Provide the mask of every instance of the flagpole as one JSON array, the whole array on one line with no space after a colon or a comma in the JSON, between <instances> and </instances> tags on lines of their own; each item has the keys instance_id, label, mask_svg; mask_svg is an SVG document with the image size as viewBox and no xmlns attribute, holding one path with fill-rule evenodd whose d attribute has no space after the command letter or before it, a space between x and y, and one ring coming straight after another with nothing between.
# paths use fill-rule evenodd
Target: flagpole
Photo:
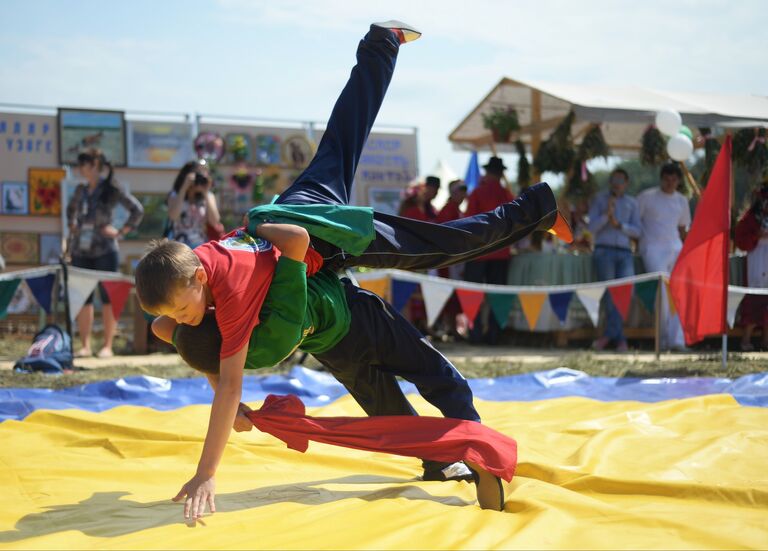
<instances>
[{"instance_id":1,"label":"flagpole","mask_svg":"<svg viewBox=\"0 0 768 551\"><path fill-rule=\"evenodd\" d=\"M729 259L730 247L730 239L727 233L724 239L724 281L724 304L723 315L725 319L723 324L724 332L722 336L722 357L721 361L723 370L727 369L727 344L728 322L728 290L730 275L730 263ZM727 205L728 217L728 224L729 230L731 225L731 217L732 199L734 192L734 173L732 168L731 159L729 158L728 170L729 174L728 185L729 185ZM730 132L726 137L727 142L730 138Z\"/></svg>"},{"instance_id":2,"label":"flagpole","mask_svg":"<svg viewBox=\"0 0 768 551\"><path fill-rule=\"evenodd\" d=\"M725 370L727 366L727 334L723 334L722 337L722 366L723 370Z\"/></svg>"}]
</instances>

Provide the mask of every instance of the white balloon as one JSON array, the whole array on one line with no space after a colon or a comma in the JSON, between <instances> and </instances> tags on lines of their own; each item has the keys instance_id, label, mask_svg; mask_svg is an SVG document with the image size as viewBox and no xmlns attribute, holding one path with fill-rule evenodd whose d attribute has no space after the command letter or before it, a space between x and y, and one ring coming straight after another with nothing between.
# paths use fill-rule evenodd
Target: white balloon
<instances>
[{"instance_id":1,"label":"white balloon","mask_svg":"<svg viewBox=\"0 0 768 551\"><path fill-rule=\"evenodd\" d=\"M655 119L655 126L664 134L671 136L675 136L679 131L682 124L682 120L680 115L677 111L670 109L666 109L657 112Z\"/></svg>"},{"instance_id":2,"label":"white balloon","mask_svg":"<svg viewBox=\"0 0 768 551\"><path fill-rule=\"evenodd\" d=\"M690 138L683 134L679 134L670 138L667 144L667 152L671 159L678 161L685 161L692 155L694 147Z\"/></svg>"}]
</instances>

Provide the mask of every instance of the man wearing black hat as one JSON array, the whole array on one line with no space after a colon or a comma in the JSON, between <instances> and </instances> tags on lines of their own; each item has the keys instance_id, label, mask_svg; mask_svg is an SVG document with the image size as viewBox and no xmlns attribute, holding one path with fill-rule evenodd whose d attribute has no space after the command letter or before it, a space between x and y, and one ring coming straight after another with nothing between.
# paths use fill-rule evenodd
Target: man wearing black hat
<instances>
[{"instance_id":1,"label":"man wearing black hat","mask_svg":"<svg viewBox=\"0 0 768 551\"><path fill-rule=\"evenodd\" d=\"M492 156L484 167L486 174L479 182L475 190L469 195L466 215L470 216L494 209L500 205L514 201L514 195L500 182L506 167L500 157ZM507 278L510 255L510 247L506 247L467 263L465 267L465 281L494 284L507 284ZM501 328L488 306L484 305L483 309L478 315L470 332L470 341L475 343L484 342L491 344L496 344L500 338Z\"/></svg>"}]
</instances>

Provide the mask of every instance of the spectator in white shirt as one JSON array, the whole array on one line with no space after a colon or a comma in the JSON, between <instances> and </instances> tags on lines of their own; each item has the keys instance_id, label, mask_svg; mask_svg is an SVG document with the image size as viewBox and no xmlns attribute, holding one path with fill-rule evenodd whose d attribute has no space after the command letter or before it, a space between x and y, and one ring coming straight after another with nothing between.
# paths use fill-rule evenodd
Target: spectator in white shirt
<instances>
[{"instance_id":1,"label":"spectator in white shirt","mask_svg":"<svg viewBox=\"0 0 768 551\"><path fill-rule=\"evenodd\" d=\"M659 271L671 272L682 246L682 242L691 223L690 207L687 198L676 190L682 179L682 171L677 163L670 162L662 166L660 186L643 191L637 198L640 214L641 227L640 250L646 271L651 272ZM661 346L666 349L681 350L685 349L684 338L678 315L671 316L665 289L663 285Z\"/></svg>"}]
</instances>

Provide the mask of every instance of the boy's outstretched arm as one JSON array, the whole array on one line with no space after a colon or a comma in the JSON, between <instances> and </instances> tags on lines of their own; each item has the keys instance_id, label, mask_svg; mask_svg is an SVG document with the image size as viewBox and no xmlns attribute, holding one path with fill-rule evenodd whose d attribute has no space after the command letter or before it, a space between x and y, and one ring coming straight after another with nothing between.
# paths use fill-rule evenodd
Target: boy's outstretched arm
<instances>
[{"instance_id":1,"label":"boy's outstretched arm","mask_svg":"<svg viewBox=\"0 0 768 551\"><path fill-rule=\"evenodd\" d=\"M179 501L185 498L184 515L185 519L196 519L202 517L207 505L211 513L215 513L215 473L224 451L239 407L242 388L243 369L247 350L247 344L233 355L221 361L220 372L216 385L207 434L195 476L187 482L172 500Z\"/></svg>"},{"instance_id":2,"label":"boy's outstretched arm","mask_svg":"<svg viewBox=\"0 0 768 551\"><path fill-rule=\"evenodd\" d=\"M215 473L224 451L238 411L242 390L243 371L248 349L247 341L235 354L221 360L218 379L215 383L214 396L208 429L201 456L195 476L187 482L172 500L179 501L185 498L184 515L185 519L196 519L202 517L207 504L211 513L215 513ZM257 235L270 241L281 250L282 254L294 260L303 261L309 245L309 234L302 228L288 224L263 224L257 228Z\"/></svg>"}]
</instances>

